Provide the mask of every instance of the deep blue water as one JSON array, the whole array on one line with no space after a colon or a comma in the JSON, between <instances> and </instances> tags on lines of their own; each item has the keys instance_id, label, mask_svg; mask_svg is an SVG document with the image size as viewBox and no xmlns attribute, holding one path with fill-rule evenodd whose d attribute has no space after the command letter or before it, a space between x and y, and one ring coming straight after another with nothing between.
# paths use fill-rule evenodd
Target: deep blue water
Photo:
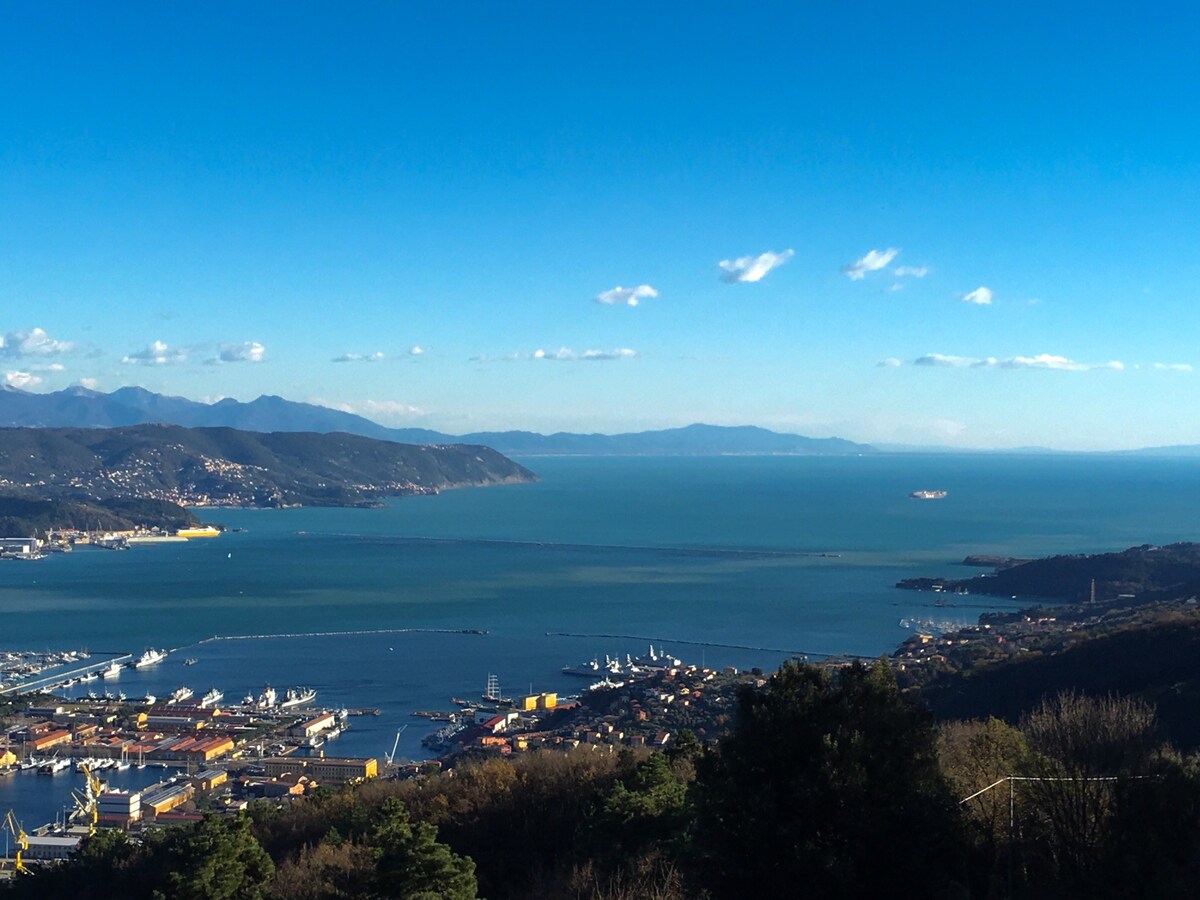
<instances>
[{"instance_id":1,"label":"deep blue water","mask_svg":"<svg viewBox=\"0 0 1200 900\"><path fill-rule=\"evenodd\" d=\"M546 631L655 637L684 659L719 664L775 666L791 652L887 653L905 634L898 620L913 615L973 621L982 608L932 609L928 596L894 590L897 579L918 574L968 574L957 564L972 551L1019 555L1100 551L1197 537L1200 462L1076 456L916 455L838 458L542 458L522 460L543 478L539 483L402 499L383 510L204 510L201 518L246 530L213 540L136 548L120 553L91 549L29 563L0 564L0 646L136 651L152 645L179 649L156 669L122 675L119 686L129 695L164 694L185 682L200 692L216 684L233 700L263 685L312 685L321 704L381 707L380 718L361 718L328 752L381 755L408 721L400 751L417 757L426 724L407 715L415 709L446 708L449 696L477 696L492 671L506 690L577 690L581 684L560 674L560 666L604 653L643 653L643 640L548 637ZM199 642L214 635L403 629L488 629L487 636L425 633ZM911 490L949 490L945 501L911 501ZM6 808L6 788L0 779L0 809Z\"/></svg>"}]
</instances>

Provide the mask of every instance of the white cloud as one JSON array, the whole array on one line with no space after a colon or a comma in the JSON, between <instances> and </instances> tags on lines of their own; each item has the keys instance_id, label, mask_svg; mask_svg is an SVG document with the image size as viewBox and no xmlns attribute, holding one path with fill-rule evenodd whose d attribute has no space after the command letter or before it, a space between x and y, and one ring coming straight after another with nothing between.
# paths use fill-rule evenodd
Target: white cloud
<instances>
[{"instance_id":1,"label":"white cloud","mask_svg":"<svg viewBox=\"0 0 1200 900\"><path fill-rule=\"evenodd\" d=\"M34 328L29 331L11 331L0 338L0 355L9 358L58 355L71 352L76 348L73 342L54 340L42 328Z\"/></svg>"},{"instance_id":2,"label":"white cloud","mask_svg":"<svg viewBox=\"0 0 1200 900\"><path fill-rule=\"evenodd\" d=\"M722 260L717 265L726 273L721 276L722 280L730 283L749 282L758 282L773 269L783 264L794 255L794 251L789 249L780 253L770 252L765 252L755 257L748 256L730 260Z\"/></svg>"},{"instance_id":3,"label":"white cloud","mask_svg":"<svg viewBox=\"0 0 1200 900\"><path fill-rule=\"evenodd\" d=\"M257 341L246 341L244 342L229 342L221 344L218 358L220 362L248 362L257 363L263 360L265 353L265 347Z\"/></svg>"},{"instance_id":4,"label":"white cloud","mask_svg":"<svg viewBox=\"0 0 1200 900\"><path fill-rule=\"evenodd\" d=\"M913 360L912 365L926 367L969 367L977 365L982 361L976 358L933 353L924 355Z\"/></svg>"},{"instance_id":5,"label":"white cloud","mask_svg":"<svg viewBox=\"0 0 1200 900\"><path fill-rule=\"evenodd\" d=\"M121 363L128 365L144 365L155 366L178 365L188 362L189 354L187 348L171 347L163 341L156 340L142 350L131 353L123 357Z\"/></svg>"},{"instance_id":6,"label":"white cloud","mask_svg":"<svg viewBox=\"0 0 1200 900\"><path fill-rule=\"evenodd\" d=\"M568 348L561 348L550 352L540 348L532 354L532 359L541 359L561 361L600 361L633 358L638 355L634 350L626 348L607 350L590 349L580 352L575 351Z\"/></svg>"},{"instance_id":7,"label":"white cloud","mask_svg":"<svg viewBox=\"0 0 1200 900\"><path fill-rule=\"evenodd\" d=\"M642 299L659 297L658 291L649 285L644 284L633 288L626 288L619 285L611 289L598 294L594 299L597 303L608 305L615 305L622 304L630 306L637 306Z\"/></svg>"},{"instance_id":8,"label":"white cloud","mask_svg":"<svg viewBox=\"0 0 1200 900\"><path fill-rule=\"evenodd\" d=\"M1031 356L1017 356L1006 358L987 357L983 358L932 353L924 355L911 361L911 365L921 367L967 368L1022 369L1040 369L1066 371L1092 371L1103 370L1124 371L1125 363L1116 360L1103 363L1082 363L1060 355L1042 354ZM877 364L881 366L902 365L902 361L891 359Z\"/></svg>"},{"instance_id":9,"label":"white cloud","mask_svg":"<svg viewBox=\"0 0 1200 900\"><path fill-rule=\"evenodd\" d=\"M850 280L862 280L868 272L877 271L887 266L900 251L895 248L889 248L883 251L873 249L861 258L843 266L841 270Z\"/></svg>"},{"instance_id":10,"label":"white cloud","mask_svg":"<svg viewBox=\"0 0 1200 900\"><path fill-rule=\"evenodd\" d=\"M95 390L99 384L99 380L97 378L89 377L82 377L78 380L78 384L83 387L90 390Z\"/></svg>"},{"instance_id":11,"label":"white cloud","mask_svg":"<svg viewBox=\"0 0 1200 900\"><path fill-rule=\"evenodd\" d=\"M894 273L896 277L906 277L923 278L928 274L929 270L927 266L900 266L895 269Z\"/></svg>"},{"instance_id":12,"label":"white cloud","mask_svg":"<svg viewBox=\"0 0 1200 900\"><path fill-rule=\"evenodd\" d=\"M1162 371L1189 372L1193 371L1193 365L1185 363L1154 363L1152 368Z\"/></svg>"},{"instance_id":13,"label":"white cloud","mask_svg":"<svg viewBox=\"0 0 1200 900\"><path fill-rule=\"evenodd\" d=\"M28 387L35 386L41 383L42 379L32 373L20 371L7 371L5 374L5 380L7 385L21 389Z\"/></svg>"},{"instance_id":14,"label":"white cloud","mask_svg":"<svg viewBox=\"0 0 1200 900\"><path fill-rule=\"evenodd\" d=\"M879 367L889 368L894 367L899 367L903 365L903 361L897 358L887 358L879 361L876 365Z\"/></svg>"},{"instance_id":15,"label":"white cloud","mask_svg":"<svg viewBox=\"0 0 1200 900\"><path fill-rule=\"evenodd\" d=\"M417 406L397 401L381 400L372 400L368 399L361 405L366 414L395 419L400 418L407 418L424 415L425 410Z\"/></svg>"},{"instance_id":16,"label":"white cloud","mask_svg":"<svg viewBox=\"0 0 1200 900\"><path fill-rule=\"evenodd\" d=\"M370 417L378 420L405 421L426 415L426 411L420 407L399 401L385 400L366 400L360 403L353 403L329 400L317 397L313 397L308 401L316 405L339 410L348 413Z\"/></svg>"},{"instance_id":17,"label":"white cloud","mask_svg":"<svg viewBox=\"0 0 1200 900\"><path fill-rule=\"evenodd\" d=\"M408 352L410 356L420 356L425 354L427 350L419 345L413 345Z\"/></svg>"},{"instance_id":18,"label":"white cloud","mask_svg":"<svg viewBox=\"0 0 1200 900\"><path fill-rule=\"evenodd\" d=\"M386 356L381 352L377 352L369 354L362 354L349 352L335 358L331 361L339 363L354 362L375 362L383 360Z\"/></svg>"},{"instance_id":19,"label":"white cloud","mask_svg":"<svg viewBox=\"0 0 1200 900\"><path fill-rule=\"evenodd\" d=\"M962 302L975 305L991 305L993 297L991 289L981 286L963 295L958 299Z\"/></svg>"}]
</instances>

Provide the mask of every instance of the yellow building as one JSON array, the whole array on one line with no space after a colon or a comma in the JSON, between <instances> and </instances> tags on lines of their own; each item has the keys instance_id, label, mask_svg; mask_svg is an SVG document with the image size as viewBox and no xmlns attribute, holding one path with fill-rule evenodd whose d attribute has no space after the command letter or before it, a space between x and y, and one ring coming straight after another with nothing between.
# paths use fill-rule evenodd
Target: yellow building
<instances>
[{"instance_id":1,"label":"yellow building","mask_svg":"<svg viewBox=\"0 0 1200 900\"><path fill-rule=\"evenodd\" d=\"M543 692L543 693L527 695L518 698L515 704L515 708L519 711L531 711L539 709L546 710L555 709L557 706L557 694L552 692Z\"/></svg>"},{"instance_id":2,"label":"yellow building","mask_svg":"<svg viewBox=\"0 0 1200 900\"><path fill-rule=\"evenodd\" d=\"M286 774L306 774L319 783L342 783L376 777L378 768L376 758L281 757L261 760L266 776L277 778Z\"/></svg>"}]
</instances>

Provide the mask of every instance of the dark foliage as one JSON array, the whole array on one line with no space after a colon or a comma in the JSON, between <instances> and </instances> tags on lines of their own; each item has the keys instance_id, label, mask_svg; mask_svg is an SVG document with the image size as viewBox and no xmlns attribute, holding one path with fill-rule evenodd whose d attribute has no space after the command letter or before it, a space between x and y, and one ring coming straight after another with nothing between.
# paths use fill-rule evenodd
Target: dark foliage
<instances>
[{"instance_id":1,"label":"dark foliage","mask_svg":"<svg viewBox=\"0 0 1200 900\"><path fill-rule=\"evenodd\" d=\"M957 807L938 765L931 716L900 697L893 676L885 664L851 666L836 672L788 663L772 678L766 692L747 690L741 698L735 732L699 764L697 836L701 881L717 898L754 896L763 898L883 896L899 885L921 883L924 893L936 895L951 884L961 864Z\"/></svg>"}]
</instances>

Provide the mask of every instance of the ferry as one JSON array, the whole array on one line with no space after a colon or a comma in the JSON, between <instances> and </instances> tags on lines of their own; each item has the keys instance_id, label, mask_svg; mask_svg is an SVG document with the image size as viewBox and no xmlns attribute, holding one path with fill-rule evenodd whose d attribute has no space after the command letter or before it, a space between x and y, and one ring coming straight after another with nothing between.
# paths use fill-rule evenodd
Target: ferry
<instances>
[{"instance_id":1,"label":"ferry","mask_svg":"<svg viewBox=\"0 0 1200 900\"><path fill-rule=\"evenodd\" d=\"M189 539L196 538L211 538L219 536L222 531L210 525L202 526L184 528L176 530L176 536Z\"/></svg>"},{"instance_id":2,"label":"ferry","mask_svg":"<svg viewBox=\"0 0 1200 900\"><path fill-rule=\"evenodd\" d=\"M135 670L160 663L168 656L168 650L156 650L151 648L146 650L132 665Z\"/></svg>"},{"instance_id":3,"label":"ferry","mask_svg":"<svg viewBox=\"0 0 1200 900\"><path fill-rule=\"evenodd\" d=\"M101 677L106 679L118 677L121 673L122 667L120 663L114 661L106 668L101 671Z\"/></svg>"}]
</instances>

